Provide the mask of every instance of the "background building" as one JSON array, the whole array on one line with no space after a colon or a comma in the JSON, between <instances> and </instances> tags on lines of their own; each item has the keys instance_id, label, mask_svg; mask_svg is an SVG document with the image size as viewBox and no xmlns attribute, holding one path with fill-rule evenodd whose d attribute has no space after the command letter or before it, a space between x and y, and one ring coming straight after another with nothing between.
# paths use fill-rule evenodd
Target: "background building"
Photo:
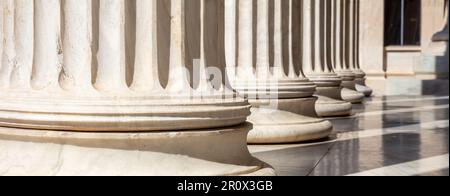
<instances>
[{"instance_id":1,"label":"background building","mask_svg":"<svg viewBox=\"0 0 450 196\"><path fill-rule=\"evenodd\" d=\"M368 78L368 85L372 87L376 95L395 95L448 94L448 72L449 68L448 59L448 0L387 0L385 1L361 0L361 14L360 39L361 65L367 74ZM447 42L440 39L433 40L433 36L442 31L446 32Z\"/></svg>"}]
</instances>

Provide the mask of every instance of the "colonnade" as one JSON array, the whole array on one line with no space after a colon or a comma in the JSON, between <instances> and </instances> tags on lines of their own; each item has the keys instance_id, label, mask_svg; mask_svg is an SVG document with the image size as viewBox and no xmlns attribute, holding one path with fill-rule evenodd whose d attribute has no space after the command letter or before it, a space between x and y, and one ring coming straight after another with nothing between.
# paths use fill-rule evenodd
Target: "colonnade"
<instances>
[{"instance_id":1,"label":"colonnade","mask_svg":"<svg viewBox=\"0 0 450 196\"><path fill-rule=\"evenodd\" d=\"M43 152L54 145L65 148L64 154L90 154L79 161L67 158L56 172L51 165L61 163L61 154L44 161L50 166L37 168L31 163L10 155L0 155L9 164L18 164L38 172L71 175L81 171L93 171L89 174L120 175L138 174L143 175L274 175L273 169L252 157L246 148L246 143L288 143L314 140L329 137L333 125L322 117L351 115L351 103L361 103L364 95L370 96L371 90L363 84L365 75L359 65L359 0L157 0L2 0L0 12L1 31L0 106L0 139L25 143L32 142L34 146L21 148L27 156L53 156ZM124 164L117 157L127 157L134 165L128 169L115 169L116 164ZM89 170L94 159L107 166L98 170ZM114 149L119 156L108 156L113 153L104 149ZM6 162L0 164L0 173L6 168Z\"/></svg>"}]
</instances>

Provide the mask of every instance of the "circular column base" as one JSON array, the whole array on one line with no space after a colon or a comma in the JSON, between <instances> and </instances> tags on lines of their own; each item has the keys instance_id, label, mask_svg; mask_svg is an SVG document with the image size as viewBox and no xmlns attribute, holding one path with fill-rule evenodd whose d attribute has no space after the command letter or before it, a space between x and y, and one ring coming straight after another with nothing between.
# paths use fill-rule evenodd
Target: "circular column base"
<instances>
[{"instance_id":1,"label":"circular column base","mask_svg":"<svg viewBox=\"0 0 450 196\"><path fill-rule=\"evenodd\" d=\"M157 132L113 133L52 131L0 127L0 174L5 175L72 176L199 176L246 175L276 175L271 167L251 156L246 145L246 136L252 125L247 123L242 126L204 130Z\"/></svg>"},{"instance_id":2,"label":"circular column base","mask_svg":"<svg viewBox=\"0 0 450 196\"><path fill-rule=\"evenodd\" d=\"M55 95L31 96L13 96L0 95L0 126L30 129L59 130L93 132L140 132L206 129L218 127L236 126L246 121L247 116L250 115L250 105L246 99L231 97L223 98L220 94L216 97L173 97L167 96L143 97L105 98L87 97L81 98Z\"/></svg>"},{"instance_id":3,"label":"circular column base","mask_svg":"<svg viewBox=\"0 0 450 196\"><path fill-rule=\"evenodd\" d=\"M328 121L321 119L309 117L286 111L269 109L253 108L252 113L248 120L253 123L254 127L250 132L248 136L248 143L253 144L272 144L289 143L302 142L316 140L328 137L332 131L332 124Z\"/></svg>"},{"instance_id":4,"label":"circular column base","mask_svg":"<svg viewBox=\"0 0 450 196\"><path fill-rule=\"evenodd\" d=\"M342 87L338 86L340 87L318 87L316 91L316 95L323 96L338 100L342 100L341 91L342 91Z\"/></svg>"},{"instance_id":5,"label":"circular column base","mask_svg":"<svg viewBox=\"0 0 450 196\"><path fill-rule=\"evenodd\" d=\"M343 100L354 104L358 104L363 102L365 96L364 94L357 91L346 88L343 88L342 91L342 96Z\"/></svg>"},{"instance_id":6,"label":"circular column base","mask_svg":"<svg viewBox=\"0 0 450 196\"><path fill-rule=\"evenodd\" d=\"M277 110L287 111L296 114L312 117L318 117L317 112L316 114L315 104L317 100L317 97L315 97L311 96L311 97L304 98L286 99L272 99L268 100L264 99L256 100L249 100L249 101L253 108L267 108Z\"/></svg>"},{"instance_id":7,"label":"circular column base","mask_svg":"<svg viewBox=\"0 0 450 196\"><path fill-rule=\"evenodd\" d=\"M359 84L355 84L357 85L355 86L357 91L364 94L366 97L370 97L373 93L373 90L370 88L364 85Z\"/></svg>"},{"instance_id":8,"label":"circular column base","mask_svg":"<svg viewBox=\"0 0 450 196\"><path fill-rule=\"evenodd\" d=\"M370 97L373 93L373 90L365 84L366 79L364 77L362 78L356 78L355 81L355 88L358 92L363 93L366 97Z\"/></svg>"},{"instance_id":9,"label":"circular column base","mask_svg":"<svg viewBox=\"0 0 450 196\"><path fill-rule=\"evenodd\" d=\"M318 100L316 103L316 111L319 117L330 117L347 116L351 115L352 109L352 105L350 102L334 99L324 96L318 96Z\"/></svg>"},{"instance_id":10,"label":"circular column base","mask_svg":"<svg viewBox=\"0 0 450 196\"><path fill-rule=\"evenodd\" d=\"M354 80L351 80L347 81L343 81L342 83L342 87L352 90L356 90L356 81Z\"/></svg>"}]
</instances>

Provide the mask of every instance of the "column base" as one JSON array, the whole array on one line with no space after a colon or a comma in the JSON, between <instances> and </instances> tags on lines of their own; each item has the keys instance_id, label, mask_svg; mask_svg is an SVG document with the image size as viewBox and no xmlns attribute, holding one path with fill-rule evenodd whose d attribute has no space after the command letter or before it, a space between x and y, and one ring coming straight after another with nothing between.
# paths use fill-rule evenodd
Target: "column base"
<instances>
[{"instance_id":1,"label":"column base","mask_svg":"<svg viewBox=\"0 0 450 196\"><path fill-rule=\"evenodd\" d=\"M326 138L332 133L332 124L328 121L321 119L309 117L285 111L269 109L253 108L252 113L248 120L254 125L248 136L248 143L253 144L273 144L290 143L310 141Z\"/></svg>"},{"instance_id":2,"label":"column base","mask_svg":"<svg viewBox=\"0 0 450 196\"><path fill-rule=\"evenodd\" d=\"M325 96L320 96L319 94L318 99L316 103L316 111L319 117L330 117L347 116L351 115L352 111L352 104L349 102L330 98Z\"/></svg>"},{"instance_id":3,"label":"column base","mask_svg":"<svg viewBox=\"0 0 450 196\"><path fill-rule=\"evenodd\" d=\"M259 100L249 100L249 101L253 108L259 108L278 109L278 110L287 111L296 114L312 117L318 117L318 116L315 109L315 104L318 98L316 97L310 96L312 97L301 98L289 99Z\"/></svg>"},{"instance_id":4,"label":"column base","mask_svg":"<svg viewBox=\"0 0 450 196\"><path fill-rule=\"evenodd\" d=\"M236 126L246 121L247 116L250 115L250 106L246 100L232 97L224 98L220 95L214 97L198 98L167 96L157 94L153 97L119 97L115 98L107 97L83 97L79 98L66 95L59 96L55 93L53 97L45 94L41 96L5 94L0 96L0 126L30 129L59 130L93 132L140 132L206 129L218 127Z\"/></svg>"},{"instance_id":5,"label":"column base","mask_svg":"<svg viewBox=\"0 0 450 196\"><path fill-rule=\"evenodd\" d=\"M354 104L358 104L363 102L365 96L364 94L354 90L347 88L343 88L342 91L342 96L343 100Z\"/></svg>"},{"instance_id":6,"label":"column base","mask_svg":"<svg viewBox=\"0 0 450 196\"><path fill-rule=\"evenodd\" d=\"M354 80L345 80L347 81L343 81L342 84L343 87L351 90L356 90L356 81Z\"/></svg>"},{"instance_id":7,"label":"column base","mask_svg":"<svg viewBox=\"0 0 450 196\"><path fill-rule=\"evenodd\" d=\"M341 96L342 87L338 86L340 87L318 87L315 94L318 95L327 97L338 100L342 100L342 94Z\"/></svg>"},{"instance_id":8,"label":"column base","mask_svg":"<svg viewBox=\"0 0 450 196\"><path fill-rule=\"evenodd\" d=\"M163 132L107 133L74 132L60 131L51 131L11 128L0 128L0 174L5 175L71 176L157 176L211 176L234 175L276 175L271 167L251 156L246 145L246 136L251 127L250 123L239 126L226 128L205 130Z\"/></svg>"},{"instance_id":9,"label":"column base","mask_svg":"<svg viewBox=\"0 0 450 196\"><path fill-rule=\"evenodd\" d=\"M365 82L366 78L364 77L362 78L356 78L355 81L355 88L358 92L362 93L367 97L368 97L372 96L373 92L373 90L365 84Z\"/></svg>"},{"instance_id":10,"label":"column base","mask_svg":"<svg viewBox=\"0 0 450 196\"><path fill-rule=\"evenodd\" d=\"M373 92L373 90L367 86L363 85L357 83L355 86L356 90L361 93L365 95L365 97L369 97L372 96Z\"/></svg>"}]
</instances>

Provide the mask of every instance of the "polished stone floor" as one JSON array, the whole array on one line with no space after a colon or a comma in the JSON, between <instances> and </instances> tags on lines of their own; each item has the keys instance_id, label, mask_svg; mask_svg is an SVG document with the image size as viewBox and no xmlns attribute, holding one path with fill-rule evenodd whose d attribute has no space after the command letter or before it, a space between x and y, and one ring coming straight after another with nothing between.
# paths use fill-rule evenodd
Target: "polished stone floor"
<instances>
[{"instance_id":1,"label":"polished stone floor","mask_svg":"<svg viewBox=\"0 0 450 196\"><path fill-rule=\"evenodd\" d=\"M278 145L253 145L249 147L254 156L272 165L281 176L338 176L351 175L376 176L381 175L404 176L449 176L449 96L394 96L392 97L378 97L368 98L364 104L354 105L354 115L349 117L333 118L329 119L335 127L333 136L326 140L300 144Z\"/></svg>"}]
</instances>

